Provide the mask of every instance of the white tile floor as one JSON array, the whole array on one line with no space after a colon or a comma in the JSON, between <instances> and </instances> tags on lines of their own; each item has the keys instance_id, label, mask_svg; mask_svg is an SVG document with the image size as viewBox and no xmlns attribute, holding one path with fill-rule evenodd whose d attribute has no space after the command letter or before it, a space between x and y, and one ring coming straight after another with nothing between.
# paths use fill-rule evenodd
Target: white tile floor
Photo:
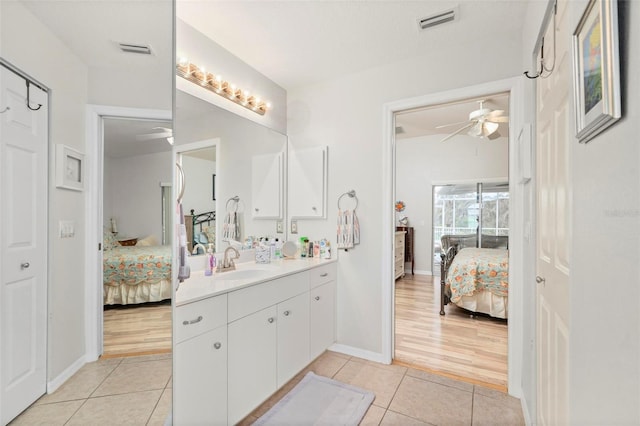
<instances>
[{"instance_id":1,"label":"white tile floor","mask_svg":"<svg viewBox=\"0 0 640 426\"><path fill-rule=\"evenodd\" d=\"M245 419L241 424L250 424L263 414L299 382L307 370L375 392L376 398L360 424L369 425L524 425L520 401L498 391L397 365L384 365L332 352L326 352ZM12 422L11 425L163 425L171 407L171 354L102 360L86 365L54 393L42 397Z\"/></svg>"}]
</instances>

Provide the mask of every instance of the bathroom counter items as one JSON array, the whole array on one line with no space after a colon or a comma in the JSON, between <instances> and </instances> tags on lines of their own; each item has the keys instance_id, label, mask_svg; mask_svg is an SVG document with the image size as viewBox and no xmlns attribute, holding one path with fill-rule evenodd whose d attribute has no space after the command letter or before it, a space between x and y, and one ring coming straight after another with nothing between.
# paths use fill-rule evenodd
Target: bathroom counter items
<instances>
[{"instance_id":1,"label":"bathroom counter items","mask_svg":"<svg viewBox=\"0 0 640 426\"><path fill-rule=\"evenodd\" d=\"M264 282L300 272L337 261L337 259L303 258L305 259L284 259L265 264L258 264L252 261L250 262L236 263L236 270L228 272L214 272L212 276L205 276L204 271L192 271L190 278L184 281L176 292L175 305L179 306L210 297L219 295Z\"/></svg>"}]
</instances>

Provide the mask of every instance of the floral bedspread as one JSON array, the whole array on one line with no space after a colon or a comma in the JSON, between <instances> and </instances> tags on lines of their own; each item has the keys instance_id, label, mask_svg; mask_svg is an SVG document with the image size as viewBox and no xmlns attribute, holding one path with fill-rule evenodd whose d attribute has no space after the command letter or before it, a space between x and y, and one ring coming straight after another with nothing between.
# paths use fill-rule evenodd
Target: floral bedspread
<instances>
[{"instance_id":1,"label":"floral bedspread","mask_svg":"<svg viewBox=\"0 0 640 426\"><path fill-rule=\"evenodd\" d=\"M104 251L103 274L103 279L104 283L114 285L127 284L132 285L148 281L171 280L171 270L172 258L171 245L165 246L120 246Z\"/></svg>"},{"instance_id":2,"label":"floral bedspread","mask_svg":"<svg viewBox=\"0 0 640 426\"><path fill-rule=\"evenodd\" d=\"M500 249L465 248L459 251L454 258L447 274L446 283L450 286L451 294L451 299L455 304L464 296L471 296L477 291L489 291L498 296L508 296L508 251Z\"/></svg>"}]
</instances>

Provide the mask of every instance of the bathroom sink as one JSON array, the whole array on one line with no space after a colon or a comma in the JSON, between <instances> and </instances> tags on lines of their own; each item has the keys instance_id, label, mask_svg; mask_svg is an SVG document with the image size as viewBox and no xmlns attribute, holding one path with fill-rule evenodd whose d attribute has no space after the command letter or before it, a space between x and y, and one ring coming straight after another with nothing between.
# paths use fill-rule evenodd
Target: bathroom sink
<instances>
[{"instance_id":1,"label":"bathroom sink","mask_svg":"<svg viewBox=\"0 0 640 426\"><path fill-rule=\"evenodd\" d=\"M275 269L275 268L268 265L257 265L254 264L246 266L239 267L235 270L226 272L216 272L215 277L221 280L241 280L255 278L265 275L266 273Z\"/></svg>"}]
</instances>

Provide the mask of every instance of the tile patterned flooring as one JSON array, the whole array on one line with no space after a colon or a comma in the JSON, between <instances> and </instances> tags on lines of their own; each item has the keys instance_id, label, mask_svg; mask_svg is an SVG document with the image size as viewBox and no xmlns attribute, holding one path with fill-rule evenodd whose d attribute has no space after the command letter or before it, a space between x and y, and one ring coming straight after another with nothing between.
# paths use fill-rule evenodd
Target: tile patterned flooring
<instances>
[{"instance_id":1,"label":"tile patterned flooring","mask_svg":"<svg viewBox=\"0 0 640 426\"><path fill-rule=\"evenodd\" d=\"M369 425L523 425L524 421L519 400L495 390L398 365L385 365L329 351L317 359L240 423L248 426L268 410L301 380L307 370L375 392L376 398L360 424ZM86 365L54 393L43 396L9 425L163 425L171 406L171 353L138 357L105 359Z\"/></svg>"}]
</instances>

